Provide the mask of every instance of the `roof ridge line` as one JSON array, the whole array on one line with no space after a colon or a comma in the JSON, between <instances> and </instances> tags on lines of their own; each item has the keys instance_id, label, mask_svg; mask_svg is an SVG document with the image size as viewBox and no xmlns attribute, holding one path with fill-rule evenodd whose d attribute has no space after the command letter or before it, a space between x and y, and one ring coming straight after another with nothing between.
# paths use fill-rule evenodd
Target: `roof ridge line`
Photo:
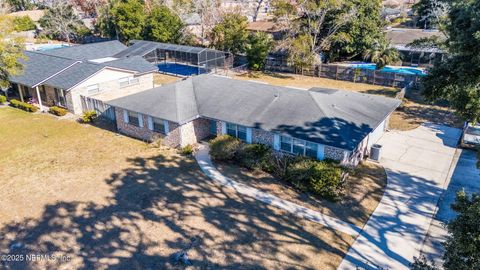
<instances>
[{"instance_id":1,"label":"roof ridge line","mask_svg":"<svg viewBox=\"0 0 480 270\"><path fill-rule=\"evenodd\" d=\"M311 92L309 88L308 90L305 91L307 91L309 96L312 100L315 105L325 116L330 117L329 114L326 113L324 109L322 109L313 96L312 91Z\"/></svg>"}]
</instances>

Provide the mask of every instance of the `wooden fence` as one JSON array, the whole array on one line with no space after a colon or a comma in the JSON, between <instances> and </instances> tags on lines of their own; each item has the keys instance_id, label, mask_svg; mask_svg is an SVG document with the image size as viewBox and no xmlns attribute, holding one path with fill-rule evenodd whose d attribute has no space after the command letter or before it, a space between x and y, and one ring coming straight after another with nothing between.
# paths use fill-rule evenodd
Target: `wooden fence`
<instances>
[{"instance_id":1,"label":"wooden fence","mask_svg":"<svg viewBox=\"0 0 480 270\"><path fill-rule=\"evenodd\" d=\"M358 83L363 83L393 87L403 88L412 83L416 83L419 76L413 75L389 72L384 72L376 70L363 69L340 65L324 64L315 66L311 68L302 69L298 69L294 67L285 65L277 65L273 62L267 61L266 70L278 72L283 72L292 73L315 77L319 77L353 82Z\"/></svg>"}]
</instances>

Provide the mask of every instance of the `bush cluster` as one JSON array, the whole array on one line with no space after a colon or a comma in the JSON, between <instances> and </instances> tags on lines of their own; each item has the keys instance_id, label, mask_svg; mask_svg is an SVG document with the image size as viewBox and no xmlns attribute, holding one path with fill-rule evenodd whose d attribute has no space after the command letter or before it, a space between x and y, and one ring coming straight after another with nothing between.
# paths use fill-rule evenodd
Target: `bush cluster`
<instances>
[{"instance_id":1,"label":"bush cluster","mask_svg":"<svg viewBox=\"0 0 480 270\"><path fill-rule=\"evenodd\" d=\"M0 105L4 105L2 104L6 103L7 99L5 96L1 95L0 96Z\"/></svg>"},{"instance_id":2,"label":"bush cluster","mask_svg":"<svg viewBox=\"0 0 480 270\"><path fill-rule=\"evenodd\" d=\"M49 112L49 113L53 114L57 116L62 116L66 115L68 111L66 109L56 106L52 106L54 107L50 107Z\"/></svg>"},{"instance_id":3,"label":"bush cluster","mask_svg":"<svg viewBox=\"0 0 480 270\"><path fill-rule=\"evenodd\" d=\"M28 112L36 112L38 109L39 108L35 106L28 103L22 102L15 99L11 99L13 100L10 100L10 106L24 110Z\"/></svg>"},{"instance_id":4,"label":"bush cluster","mask_svg":"<svg viewBox=\"0 0 480 270\"><path fill-rule=\"evenodd\" d=\"M83 114L81 119L83 123L90 123L94 121L97 117L97 115L96 111L92 110L88 111L85 111Z\"/></svg>"},{"instance_id":5,"label":"bush cluster","mask_svg":"<svg viewBox=\"0 0 480 270\"><path fill-rule=\"evenodd\" d=\"M343 169L336 163L328 161L319 161L301 157L299 157L288 166L284 179L292 184L296 187L302 190L317 194L329 200L334 200L339 197L340 189L342 182L342 177Z\"/></svg>"},{"instance_id":6,"label":"bush cluster","mask_svg":"<svg viewBox=\"0 0 480 270\"><path fill-rule=\"evenodd\" d=\"M190 145L187 145L182 148L181 147L180 153L183 155L187 156L192 155L194 150L193 146L189 144Z\"/></svg>"},{"instance_id":7,"label":"bush cluster","mask_svg":"<svg viewBox=\"0 0 480 270\"><path fill-rule=\"evenodd\" d=\"M290 155L273 152L270 147L260 144L245 144L236 138L226 135L222 135L210 141L210 154L213 159L220 161L235 161L241 166L245 167L252 170L262 170L268 172L300 189L330 200L334 200L338 199L342 185L343 167L332 161L320 161L305 157L295 157Z\"/></svg>"}]
</instances>

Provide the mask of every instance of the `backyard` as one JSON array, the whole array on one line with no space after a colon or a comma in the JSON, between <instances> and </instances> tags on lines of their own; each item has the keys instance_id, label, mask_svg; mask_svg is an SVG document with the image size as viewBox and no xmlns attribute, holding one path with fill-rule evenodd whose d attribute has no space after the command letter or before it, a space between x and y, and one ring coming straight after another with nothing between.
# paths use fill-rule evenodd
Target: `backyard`
<instances>
[{"instance_id":1,"label":"backyard","mask_svg":"<svg viewBox=\"0 0 480 270\"><path fill-rule=\"evenodd\" d=\"M178 252L187 251L192 269L335 269L353 241L353 237L302 219L283 211L238 194L234 190L220 186L209 180L200 170L193 158L178 155L175 150L158 148L92 125L82 125L70 120L60 120L50 115L32 114L10 108L0 108L0 171L2 176L0 182L0 254L52 254L51 259L31 262L30 268L69 269L113 268L118 269L182 269L173 259ZM13 264L13 269L26 269L27 264ZM358 216L358 225L366 218Z\"/></svg>"}]
</instances>

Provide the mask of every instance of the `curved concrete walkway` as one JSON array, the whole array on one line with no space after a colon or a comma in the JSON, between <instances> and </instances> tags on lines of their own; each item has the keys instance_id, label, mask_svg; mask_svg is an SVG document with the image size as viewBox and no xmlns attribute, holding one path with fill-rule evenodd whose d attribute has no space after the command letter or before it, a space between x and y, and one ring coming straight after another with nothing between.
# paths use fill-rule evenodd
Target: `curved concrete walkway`
<instances>
[{"instance_id":1,"label":"curved concrete walkway","mask_svg":"<svg viewBox=\"0 0 480 270\"><path fill-rule=\"evenodd\" d=\"M202 144L194 155L202 171L211 179L220 184L233 189L237 192L244 195L252 197L258 200L284 210L289 212L297 216L323 225L333 229L353 236L357 236L361 229L355 225L343 221L312 210L291 202L282 199L246 185L237 182L221 174L212 163L209 153L209 149L208 146Z\"/></svg>"},{"instance_id":2,"label":"curved concrete walkway","mask_svg":"<svg viewBox=\"0 0 480 270\"><path fill-rule=\"evenodd\" d=\"M416 129L404 132L396 131L389 132L383 135L379 142L383 146L381 164L385 167L388 177L388 184L383 198L340 265L338 269L393 269L397 270L409 269L409 264L418 254L436 210L437 203L447 184L451 174L456 147L460 134L460 130L440 125L425 124Z\"/></svg>"}]
</instances>

